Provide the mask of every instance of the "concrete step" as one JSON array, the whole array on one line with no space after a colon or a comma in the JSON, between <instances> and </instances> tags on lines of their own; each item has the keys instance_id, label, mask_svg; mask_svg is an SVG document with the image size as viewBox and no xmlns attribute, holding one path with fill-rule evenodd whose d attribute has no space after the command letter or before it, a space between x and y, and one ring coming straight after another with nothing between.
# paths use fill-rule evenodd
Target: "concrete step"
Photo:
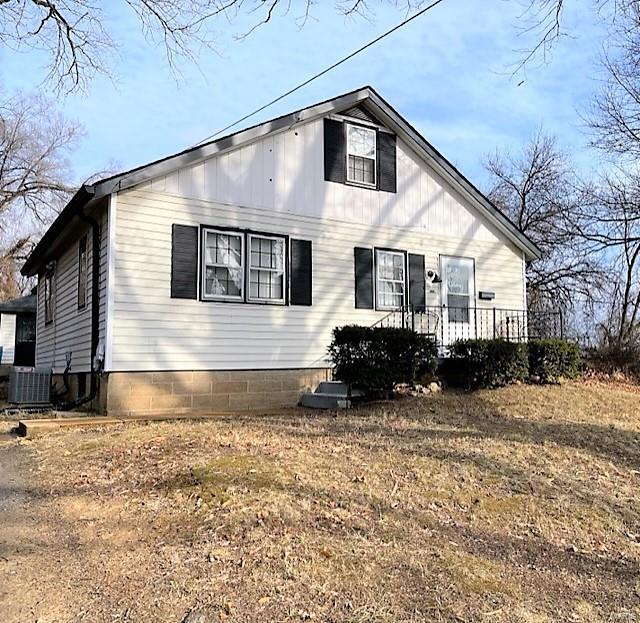
<instances>
[{"instance_id":1,"label":"concrete step","mask_svg":"<svg viewBox=\"0 0 640 623\"><path fill-rule=\"evenodd\" d=\"M308 408L325 409L334 409L349 408L351 405L351 401L341 394L321 393L316 391L303 394L301 401L301 405Z\"/></svg>"},{"instance_id":2,"label":"concrete step","mask_svg":"<svg viewBox=\"0 0 640 623\"><path fill-rule=\"evenodd\" d=\"M334 396L349 397L349 384L338 381L324 381L319 384L314 393L336 395ZM352 389L350 396L356 398L365 396L361 390Z\"/></svg>"}]
</instances>

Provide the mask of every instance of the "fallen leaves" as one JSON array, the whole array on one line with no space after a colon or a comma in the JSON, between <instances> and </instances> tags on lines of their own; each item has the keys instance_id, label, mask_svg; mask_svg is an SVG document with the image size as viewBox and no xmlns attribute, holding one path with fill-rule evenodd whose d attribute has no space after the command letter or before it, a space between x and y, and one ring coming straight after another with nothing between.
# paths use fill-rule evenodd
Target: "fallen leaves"
<instances>
[{"instance_id":1,"label":"fallen leaves","mask_svg":"<svg viewBox=\"0 0 640 623\"><path fill-rule=\"evenodd\" d=\"M33 442L34 455L46 461L37 476L47 501L37 508L43 528L38 541L48 548L39 568L27 561L19 567L23 584L36 581L43 591L61 581L78 592L86 576L101 588L87 596L65 593L64 610L71 611L70 599L78 598L99 620L99 612L125 611L115 606L125 600L132 620L177 620L197 602L212 620L258 622L274 620L363 621L475 621L571 620L575 602L585 603L583 620L595 623L634 607L638 586L634 574L640 560L640 498L636 486L640 470L639 423L635 412L637 399L606 389L570 385L559 388L518 387L472 394L449 392L360 407L341 417L300 415L229 417L206 423L168 423L101 431L70 432ZM82 543L82 567L74 550L62 547L61 542Z\"/></svg>"}]
</instances>

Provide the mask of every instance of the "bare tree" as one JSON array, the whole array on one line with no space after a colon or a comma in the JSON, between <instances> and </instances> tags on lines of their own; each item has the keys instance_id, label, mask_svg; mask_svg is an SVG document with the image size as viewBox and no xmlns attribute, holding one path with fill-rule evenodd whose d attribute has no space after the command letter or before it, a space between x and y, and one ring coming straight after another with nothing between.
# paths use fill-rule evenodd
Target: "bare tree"
<instances>
[{"instance_id":1,"label":"bare tree","mask_svg":"<svg viewBox=\"0 0 640 623\"><path fill-rule=\"evenodd\" d=\"M520 58L516 65L515 73L524 69L527 65L537 62L547 62L553 50L561 38L571 35L571 28L565 24L565 16L568 5L584 4L586 0L515 0L525 8L520 16L519 25L519 31L525 40L532 39L532 43L520 51ZM636 4L638 0L588 0L593 10L594 20L602 20L610 24L615 24L621 11L632 5Z\"/></svg>"},{"instance_id":2,"label":"bare tree","mask_svg":"<svg viewBox=\"0 0 640 623\"><path fill-rule=\"evenodd\" d=\"M637 159L640 154L640 2L626 2L620 8L615 26L612 31L609 43L602 55L602 65L605 81L603 86L595 98L593 110L588 120L594 135L594 145L609 155L626 159Z\"/></svg>"},{"instance_id":3,"label":"bare tree","mask_svg":"<svg viewBox=\"0 0 640 623\"><path fill-rule=\"evenodd\" d=\"M104 9L88 0L0 0L0 43L18 50L28 47L46 51L50 58L49 77L58 89L71 91L81 87L98 73L108 73L108 55L118 47L116 32L108 24ZM292 5L291 0L121 0L113 3L114 7L130 11L137 17L142 33L149 42L161 44L171 68L175 69L177 59L181 57L195 60L198 50L204 46L214 46L216 41L216 26L220 20L225 27L237 17L246 16L252 23L241 37L270 22L278 15L291 13ZM335 0L336 11L344 15L369 15L371 11L368 0ZM316 0L301 0L295 19L303 25L316 4ZM409 10L425 5L427 0L376 0L389 2L400 9Z\"/></svg>"},{"instance_id":4,"label":"bare tree","mask_svg":"<svg viewBox=\"0 0 640 623\"><path fill-rule=\"evenodd\" d=\"M627 352L640 353L640 174L619 169L603 176L600 180L585 187L574 220L575 233L600 253L607 263L606 277L600 282L599 289L606 294L605 317L598 326L603 346L620 353Z\"/></svg>"},{"instance_id":5,"label":"bare tree","mask_svg":"<svg viewBox=\"0 0 640 623\"><path fill-rule=\"evenodd\" d=\"M489 195L493 202L509 216L519 229L536 243L542 252L542 258L527 265L528 298L530 307L536 309L561 306L569 310L579 296L586 297L590 291L589 284L601 273L596 259L588 245L571 224L572 214L577 201L576 182L566 155L558 148L555 138L539 130L518 155L496 153L487 159L485 165L491 176L491 187Z\"/></svg>"},{"instance_id":6,"label":"bare tree","mask_svg":"<svg viewBox=\"0 0 640 623\"><path fill-rule=\"evenodd\" d=\"M30 251L34 240L49 223L65 203L74 189L69 183L71 176L68 156L81 132L77 125L73 124L56 111L52 103L41 97L16 96L0 104L0 263L2 274L0 297L7 296L7 291L15 295L15 289L26 286L19 281L17 270Z\"/></svg>"}]
</instances>

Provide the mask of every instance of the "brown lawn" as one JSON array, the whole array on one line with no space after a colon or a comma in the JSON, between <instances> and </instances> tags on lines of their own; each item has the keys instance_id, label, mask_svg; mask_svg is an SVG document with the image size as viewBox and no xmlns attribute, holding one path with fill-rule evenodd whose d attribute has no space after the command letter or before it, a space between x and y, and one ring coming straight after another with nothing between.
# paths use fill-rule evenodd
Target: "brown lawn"
<instances>
[{"instance_id":1,"label":"brown lawn","mask_svg":"<svg viewBox=\"0 0 640 623\"><path fill-rule=\"evenodd\" d=\"M61 433L23 443L10 438L0 445L0 454L21 448L25 513L9 513L0 541L0 619L4 622L112 621L180 622L192 608L211 621L295 621L376 622L423 621L552 622L640 621L640 421L639 394L604 386L573 384L559 387L517 387L471 394L448 393L368 406L335 415L296 410L276 416L222 417L215 421L167 423Z\"/></svg>"}]
</instances>

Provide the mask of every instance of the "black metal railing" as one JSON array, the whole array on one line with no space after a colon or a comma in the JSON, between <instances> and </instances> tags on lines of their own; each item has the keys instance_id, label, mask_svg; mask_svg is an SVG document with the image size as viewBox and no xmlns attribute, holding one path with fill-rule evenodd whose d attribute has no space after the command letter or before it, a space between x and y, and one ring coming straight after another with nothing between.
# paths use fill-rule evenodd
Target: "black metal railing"
<instances>
[{"instance_id":1,"label":"black metal railing","mask_svg":"<svg viewBox=\"0 0 640 623\"><path fill-rule=\"evenodd\" d=\"M431 336L441 345L449 345L460 339L493 339L500 338L509 341L524 341L537 339L562 338L564 333L562 312L558 311L541 311L487 307L461 307L433 306L420 309L411 307L405 307L389 312L372 326L409 328L419 333Z\"/></svg>"}]
</instances>

